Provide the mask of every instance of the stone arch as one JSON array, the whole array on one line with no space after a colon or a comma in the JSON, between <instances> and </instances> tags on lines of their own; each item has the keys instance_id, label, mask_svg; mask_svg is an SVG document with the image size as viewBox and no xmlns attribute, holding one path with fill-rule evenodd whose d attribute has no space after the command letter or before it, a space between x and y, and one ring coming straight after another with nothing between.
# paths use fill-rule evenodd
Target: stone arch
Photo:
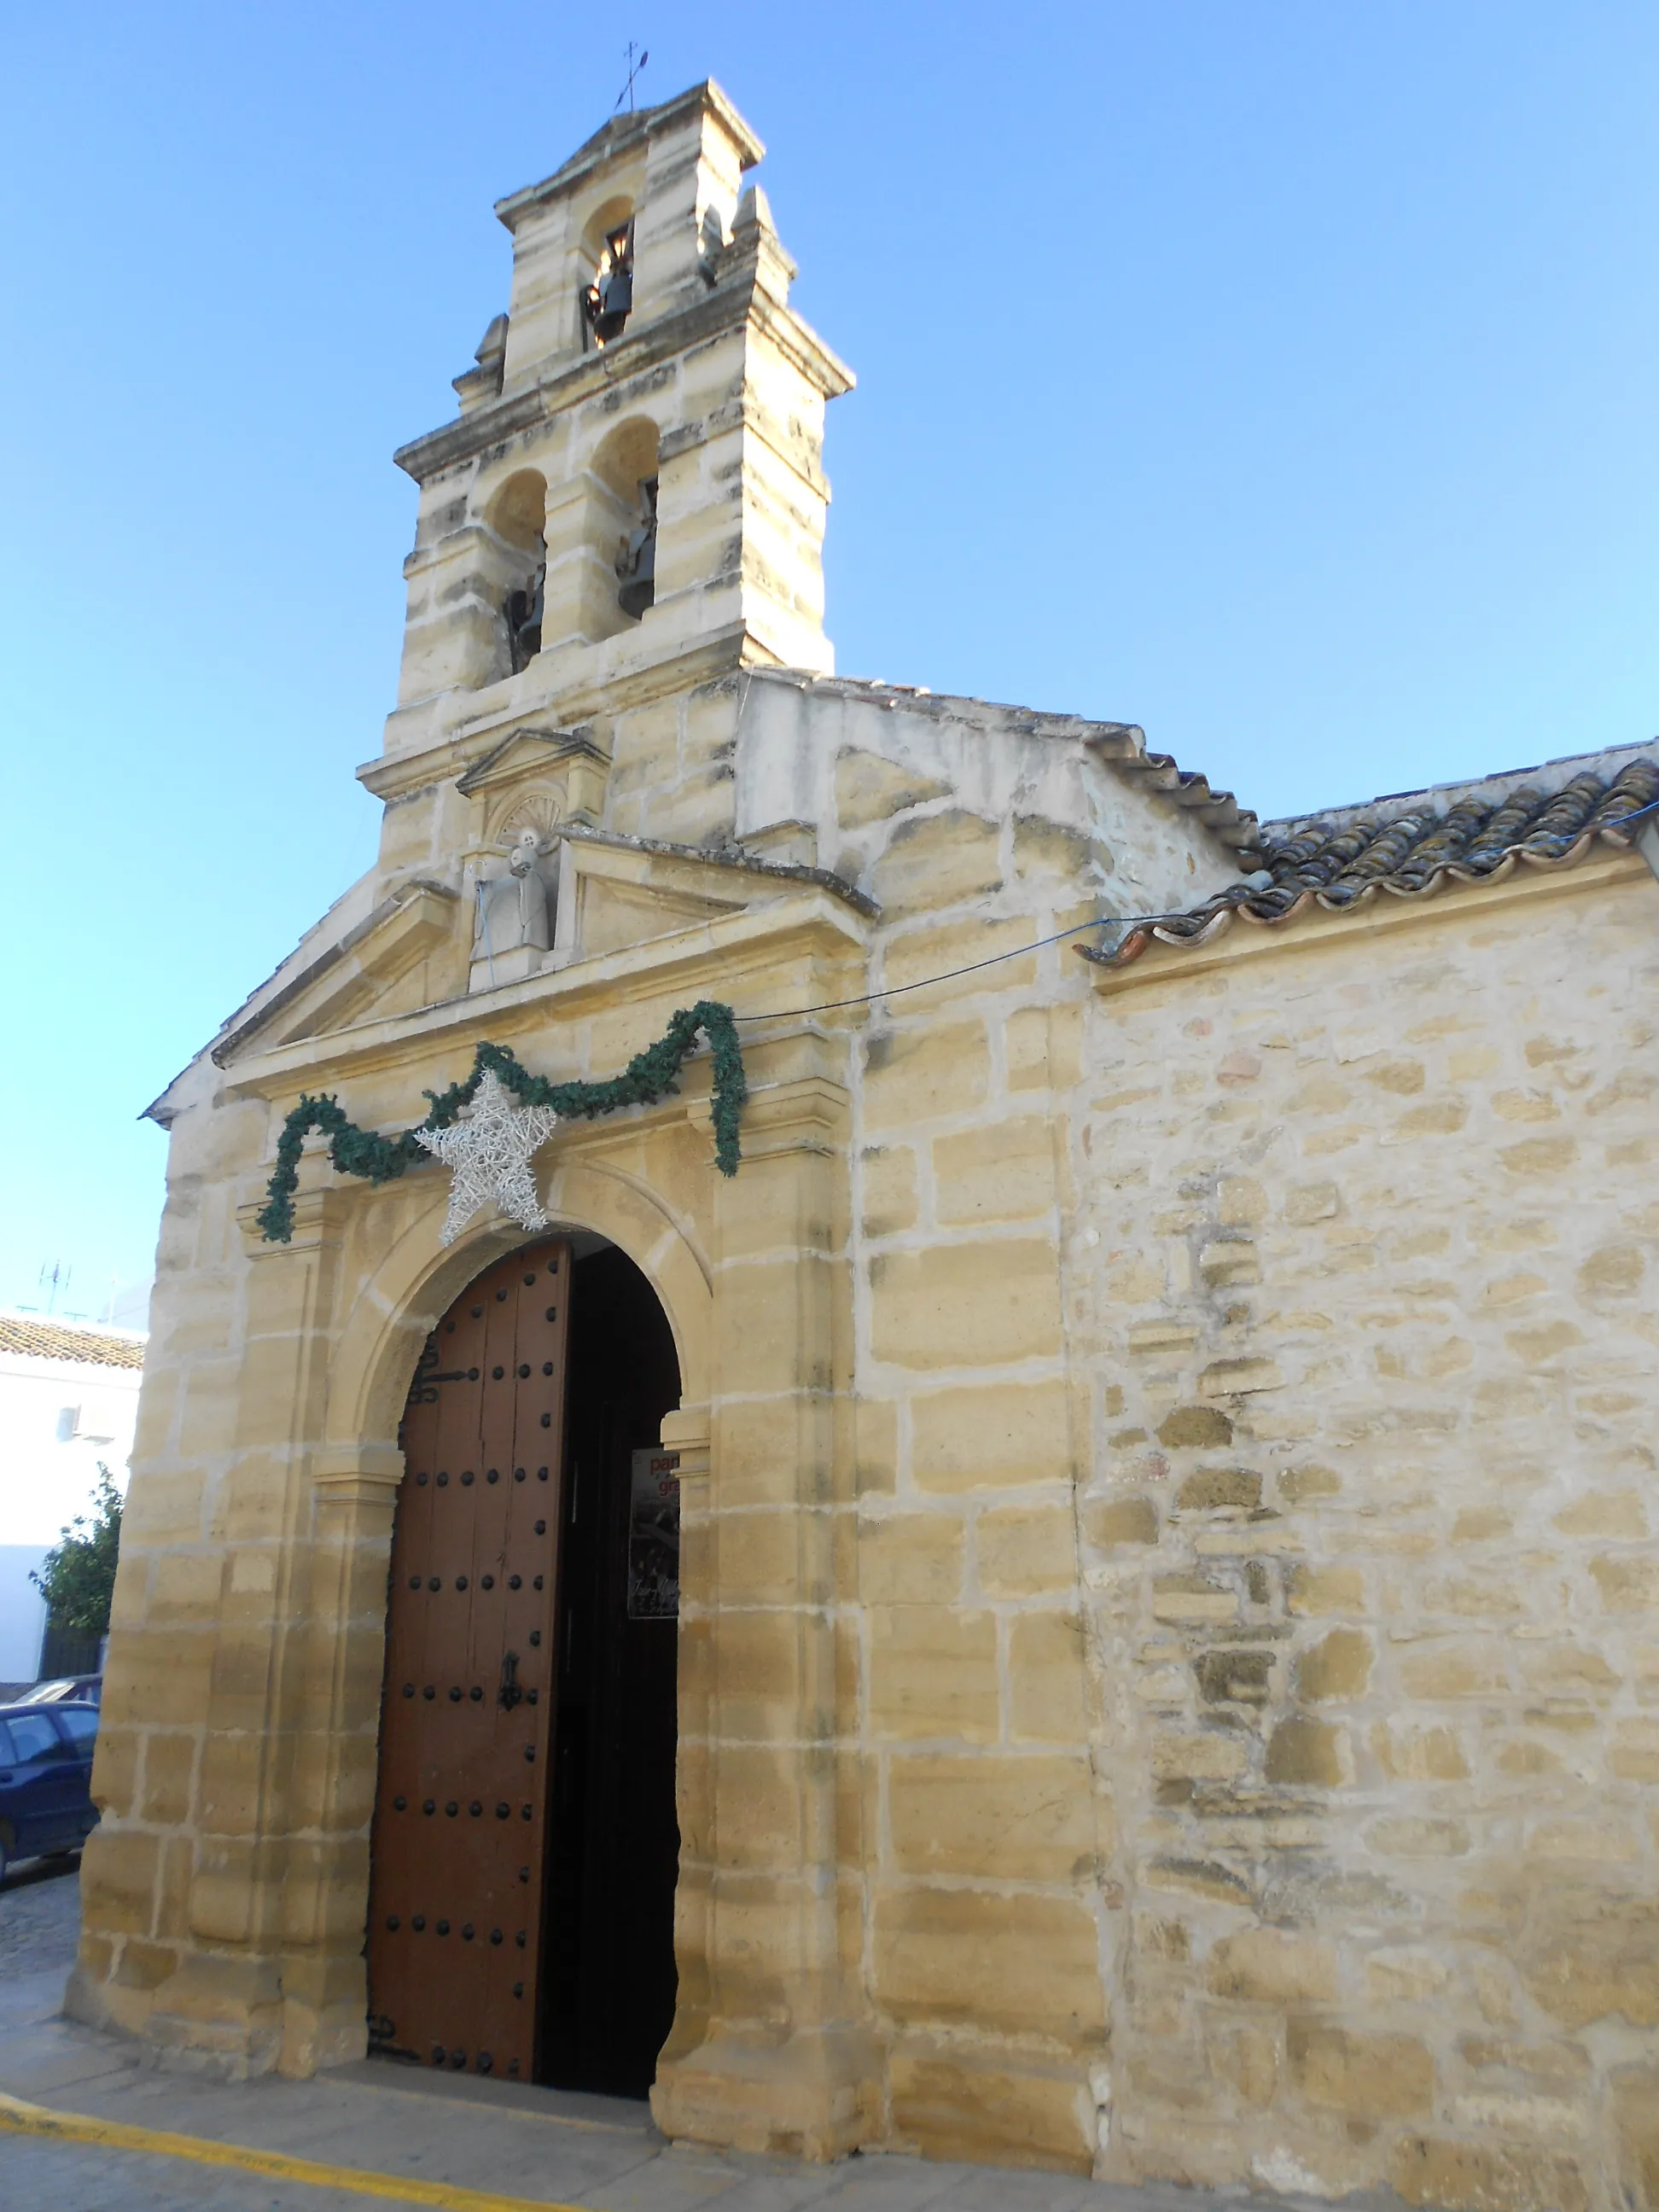
<instances>
[{"instance_id":1,"label":"stone arch","mask_svg":"<svg viewBox=\"0 0 1659 2212\"><path fill-rule=\"evenodd\" d=\"M378 1769L386 1575L396 1498L404 1467L397 1438L410 1380L428 1334L465 1285L498 1258L533 1239L516 1224L492 1218L445 1248L438 1241L447 1196L438 1177L397 1193L401 1224L343 1318L331 1355L323 1436L311 1459L319 1562L309 1638L313 1680L331 1687L310 1719L331 1743L320 1824L330 1832L328 1919L348 1932L337 1966L341 1995L321 2010L300 1996L285 2002L284 2045L295 2071L363 2055L367 1974L360 1942L370 1893L366 1804L372 1802ZM557 1161L544 1189L544 1205L557 1226L593 1231L623 1250L642 1272L668 1319L680 1367L683 1409L706 1406L710 1392L713 1321L711 1273L694 1226L633 1173L580 1154Z\"/></svg>"},{"instance_id":2,"label":"stone arch","mask_svg":"<svg viewBox=\"0 0 1659 2212\"><path fill-rule=\"evenodd\" d=\"M624 191L610 194L587 215L580 234L580 249L590 268L596 265L608 235L635 215L635 200L630 193Z\"/></svg>"},{"instance_id":3,"label":"stone arch","mask_svg":"<svg viewBox=\"0 0 1659 2212\"><path fill-rule=\"evenodd\" d=\"M651 415L636 411L617 422L597 404L584 415L580 433L568 453L568 466L549 487L544 526L546 564L539 649L571 642L595 642L628 630L654 598L655 508L659 429Z\"/></svg>"},{"instance_id":4,"label":"stone arch","mask_svg":"<svg viewBox=\"0 0 1659 2212\"><path fill-rule=\"evenodd\" d=\"M332 1358L324 1449L327 1457L377 1449L395 1453L398 1426L416 1363L430 1330L465 1285L495 1259L532 1238L516 1224L496 1218L471 1226L447 1249L437 1241L447 1198L434 1179L430 1195L392 1243L345 1317ZM641 1181L599 1160L577 1158L558 1161L546 1185L543 1204L557 1225L592 1231L622 1249L647 1277L669 1321L681 1367L683 1405L705 1404L709 1395L713 1300L709 1266L691 1227Z\"/></svg>"},{"instance_id":5,"label":"stone arch","mask_svg":"<svg viewBox=\"0 0 1659 2212\"><path fill-rule=\"evenodd\" d=\"M640 414L628 417L609 428L595 447L589 466L623 502L631 501L641 478L656 473L659 436L659 425L649 415Z\"/></svg>"},{"instance_id":6,"label":"stone arch","mask_svg":"<svg viewBox=\"0 0 1659 2212\"><path fill-rule=\"evenodd\" d=\"M651 416L634 415L611 427L597 445L587 465L589 533L594 553L609 571L615 610L606 618L623 629L641 618L653 603L657 544L659 430Z\"/></svg>"},{"instance_id":7,"label":"stone arch","mask_svg":"<svg viewBox=\"0 0 1659 2212\"><path fill-rule=\"evenodd\" d=\"M484 511L486 522L497 537L523 552L539 544L543 534L547 491L546 478L538 469L526 467L514 471L489 496Z\"/></svg>"},{"instance_id":8,"label":"stone arch","mask_svg":"<svg viewBox=\"0 0 1659 2212\"><path fill-rule=\"evenodd\" d=\"M495 1215L468 1228L447 1249L438 1240L447 1208L447 1177L406 1189L390 1237L345 1315L331 1364L325 1439L313 1464L319 1555L331 1561L319 1580L334 1601L318 1607L311 1629L313 1679L332 1686L331 1710L308 1716L331 1739L329 1823L343 1832L327 1909L350 1954L341 1961L342 2015L330 2057L357 2057L363 2051L371 1970L368 1930L375 1844L365 1807L378 1805L382 1787L383 1679L394 1597L388 1584L399 1495L410 1480L398 1435L413 1370L429 1336L465 1290L495 1263L562 1231L595 1231L635 1265L668 1323L678 1365L681 1411L705 1405L710 1388L712 1272L696 1227L632 1168L603 1158L602 1141L556 1158L540 1189L550 1226L530 1232ZM657 1775L671 1818L680 1789L676 1741L656 1729ZM672 1718L678 1695L678 1639L665 1679L659 1668L654 1694ZM672 1903L659 1899L664 1930L673 1925ZM649 1404L652 1431L668 1389ZM690 1413L694 1433L703 1427L701 1411Z\"/></svg>"},{"instance_id":9,"label":"stone arch","mask_svg":"<svg viewBox=\"0 0 1659 2212\"><path fill-rule=\"evenodd\" d=\"M536 468L516 471L489 496L483 517L493 540L495 564L500 571L497 593L508 669L515 673L541 650L547 551L545 538L548 487L544 476Z\"/></svg>"}]
</instances>

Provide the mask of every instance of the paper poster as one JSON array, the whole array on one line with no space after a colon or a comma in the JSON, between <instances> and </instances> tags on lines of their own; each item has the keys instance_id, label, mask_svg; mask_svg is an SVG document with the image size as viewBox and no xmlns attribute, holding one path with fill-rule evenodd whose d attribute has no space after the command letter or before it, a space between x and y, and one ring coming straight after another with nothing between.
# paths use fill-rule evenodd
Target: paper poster
<instances>
[{"instance_id":1,"label":"paper poster","mask_svg":"<svg viewBox=\"0 0 1659 2212\"><path fill-rule=\"evenodd\" d=\"M674 1452L650 1449L635 1450L632 1456L627 1571L627 1611L629 1620L673 1620L678 1618L679 1586L679 1455Z\"/></svg>"}]
</instances>

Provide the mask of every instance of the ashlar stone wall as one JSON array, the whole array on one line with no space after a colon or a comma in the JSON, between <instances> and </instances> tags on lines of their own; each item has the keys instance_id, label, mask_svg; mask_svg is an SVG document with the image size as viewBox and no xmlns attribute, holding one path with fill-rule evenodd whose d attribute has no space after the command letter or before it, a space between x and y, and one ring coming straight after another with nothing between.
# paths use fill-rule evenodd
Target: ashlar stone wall
<instances>
[{"instance_id":1,"label":"ashlar stone wall","mask_svg":"<svg viewBox=\"0 0 1659 2212\"><path fill-rule=\"evenodd\" d=\"M1104 2171L1340 2191L1386 2181L1410 2202L1477 2207L1652 2204L1659 2089L1659 1503L1653 1418L1659 1215L1653 1111L1659 1088L1659 889L1630 856L1383 915L1229 937L1212 951L1154 956L1098 991L1086 1023L1065 1233L1088 1432L1078 1506L1092 1747L1122 1838L1100 1897L1114 2015Z\"/></svg>"},{"instance_id":2,"label":"ashlar stone wall","mask_svg":"<svg viewBox=\"0 0 1659 2212\"><path fill-rule=\"evenodd\" d=\"M852 1105L859 1465L857 1595L845 1631L856 1656L863 1977L886 2052L890 2139L929 2149L1334 2194L1383 2183L1425 2204L1521 2207L1653 2203L1659 2011L1659 1569L1652 1437L1655 1025L1659 892L1633 857L1149 958L1103 981L1063 945L874 1005L863 1023ZM817 755L860 837L858 880L882 897L871 982L907 984L1062 929L1109 873L1057 823L918 776L903 732L878 766L854 742ZM1148 834L1127 856L1154 897L1176 890Z\"/></svg>"},{"instance_id":3,"label":"ashlar stone wall","mask_svg":"<svg viewBox=\"0 0 1659 2212\"><path fill-rule=\"evenodd\" d=\"M1109 2049L1123 1898L1114 1772L1094 1728L1078 1541L1078 1506L1091 1467L1091 1296L1071 1255L1084 1190L1082 1053L1093 992L1072 939L1046 942L1102 910L1179 903L1227 873L1225 854L1174 809L1148 809L1079 742L1076 726L968 702L757 678L744 721L765 740L753 764L738 750L739 817L795 800L845 872L878 900L866 988L893 993L856 1013L851 1160L858 1447L857 1580L843 1613L857 1734L843 1748L862 1790L862 1860L854 1870L860 1974L886 2057L884 2125L892 2142L934 2153L1089 2168L1110 2093Z\"/></svg>"},{"instance_id":4,"label":"ashlar stone wall","mask_svg":"<svg viewBox=\"0 0 1659 2212\"><path fill-rule=\"evenodd\" d=\"M1092 2138L1089 2071L1104 2058L1109 1925L1096 1869L1113 1823L1106 1782L1091 1766L1084 1697L1073 1498L1087 1450L1086 1405L1071 1380L1060 1258L1061 1224L1073 1202L1068 1088L1076 1073L1082 1007L1067 945L1022 955L961 984L908 993L880 1006L863 1036L854 1110L855 1324L860 1382L857 1656L865 1820L862 1968L889 2051L890 2122L896 2138L939 2154L1086 2163ZM939 842L931 853L925 825L897 842L914 919L899 896L881 936L878 976L905 983L1047 935L1072 917L1070 872L1048 868L1042 835L973 820L971 839L935 817ZM975 864L971 888L959 874L964 849Z\"/></svg>"}]
</instances>

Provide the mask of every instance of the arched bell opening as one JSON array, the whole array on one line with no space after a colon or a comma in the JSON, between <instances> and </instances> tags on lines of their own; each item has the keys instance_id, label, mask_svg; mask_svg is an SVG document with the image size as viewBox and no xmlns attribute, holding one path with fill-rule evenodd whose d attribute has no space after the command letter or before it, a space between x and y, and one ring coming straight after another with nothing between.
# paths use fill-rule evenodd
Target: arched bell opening
<instances>
[{"instance_id":1,"label":"arched bell opening","mask_svg":"<svg viewBox=\"0 0 1659 2212\"><path fill-rule=\"evenodd\" d=\"M509 673L519 673L542 649L547 556L545 536L547 491L545 478L536 470L524 470L512 476L489 502L485 519L498 544L504 586L499 598Z\"/></svg>"},{"instance_id":2,"label":"arched bell opening","mask_svg":"<svg viewBox=\"0 0 1659 2212\"><path fill-rule=\"evenodd\" d=\"M427 1340L410 1387L401 1431L404 1463L393 1529L367 1947L371 2050L426 2067L639 2096L649 2087L674 2009L673 1910L678 1842L675 1815L678 1481L659 1441L663 1417L679 1403L680 1372L668 1320L649 1282L626 1254L591 1232L568 1232L508 1252L461 1291Z\"/></svg>"},{"instance_id":3,"label":"arched bell opening","mask_svg":"<svg viewBox=\"0 0 1659 2212\"><path fill-rule=\"evenodd\" d=\"M594 212L584 227L579 250L580 268L577 303L584 350L600 350L622 337L634 305L634 209L627 198L612 198Z\"/></svg>"},{"instance_id":4,"label":"arched bell opening","mask_svg":"<svg viewBox=\"0 0 1659 2212\"><path fill-rule=\"evenodd\" d=\"M596 451L592 465L601 503L608 492L612 506L608 520L613 546L611 564L617 580L617 605L627 621L639 621L653 604L658 530L659 434L655 422L641 416L616 426Z\"/></svg>"}]
</instances>

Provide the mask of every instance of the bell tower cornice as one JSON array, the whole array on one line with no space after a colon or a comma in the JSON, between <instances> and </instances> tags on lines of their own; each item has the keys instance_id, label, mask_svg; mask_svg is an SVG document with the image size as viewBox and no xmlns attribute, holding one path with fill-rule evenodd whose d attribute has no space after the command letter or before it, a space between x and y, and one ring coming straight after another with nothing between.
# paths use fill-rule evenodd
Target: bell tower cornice
<instances>
[{"instance_id":1,"label":"bell tower cornice","mask_svg":"<svg viewBox=\"0 0 1659 2212\"><path fill-rule=\"evenodd\" d=\"M707 78L667 102L612 118L547 179L502 198L494 205L497 218L514 233L530 212L576 192L598 173L652 139L691 119L706 116L714 120L730 143L743 173L760 164L766 148L716 81Z\"/></svg>"},{"instance_id":2,"label":"bell tower cornice","mask_svg":"<svg viewBox=\"0 0 1659 2212\"><path fill-rule=\"evenodd\" d=\"M841 396L856 385L854 373L787 303L787 277L780 288L773 263L781 263L793 278L795 267L772 234L756 228L754 250L745 254L734 250L708 293L629 333L610 347L551 369L526 389L487 403L395 450L394 463L422 485L574 407L649 374L655 367L728 331L751 325L825 400ZM828 484L820 469L800 469L828 498Z\"/></svg>"}]
</instances>

